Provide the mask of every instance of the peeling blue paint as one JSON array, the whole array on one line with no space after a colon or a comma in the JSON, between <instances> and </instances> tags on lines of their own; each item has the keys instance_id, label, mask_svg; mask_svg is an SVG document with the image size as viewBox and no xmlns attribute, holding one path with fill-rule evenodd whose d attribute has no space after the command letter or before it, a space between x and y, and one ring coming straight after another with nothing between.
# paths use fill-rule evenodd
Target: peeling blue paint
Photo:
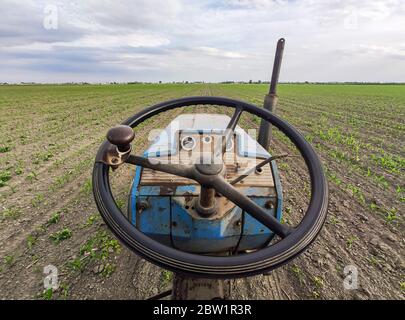
<instances>
[{"instance_id":1,"label":"peeling blue paint","mask_svg":"<svg viewBox=\"0 0 405 320\"><path fill-rule=\"evenodd\" d=\"M131 219L133 225L148 236L166 245L185 251L199 253L207 253L222 252L230 250L241 250L256 249L267 245L274 236L274 233L262 224L236 206L220 219L212 219L200 218L194 211L193 205L198 196L200 186L196 185L166 186L144 186L140 185L142 177L142 168L137 166L131 190L129 206ZM253 187L239 188L242 192L265 210L280 221L282 217L282 191L277 164L273 160L270 164L275 184L274 188L270 187ZM177 153L176 141L173 137L161 138L165 140L171 139L167 149L152 148L153 144L144 153L144 157L158 157ZM258 153L253 154L248 147L248 143L242 139L242 135L237 132L236 136L239 155L246 157L262 157L266 158L270 156L264 149ZM217 130L213 129L207 130L197 129L189 132L214 133L223 133L222 129ZM273 202L273 206L266 206L267 201ZM139 209L140 202L144 204L143 208ZM228 122L224 121L224 125Z\"/></svg>"}]
</instances>

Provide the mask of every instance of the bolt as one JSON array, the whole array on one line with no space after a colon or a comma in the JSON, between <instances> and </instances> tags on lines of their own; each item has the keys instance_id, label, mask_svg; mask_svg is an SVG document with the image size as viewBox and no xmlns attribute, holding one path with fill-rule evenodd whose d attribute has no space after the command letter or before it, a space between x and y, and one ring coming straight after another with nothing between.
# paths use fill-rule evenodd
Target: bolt
<instances>
[{"instance_id":1,"label":"bolt","mask_svg":"<svg viewBox=\"0 0 405 320\"><path fill-rule=\"evenodd\" d=\"M138 210L141 212L149 208L149 206L148 202L144 201L141 201L138 205Z\"/></svg>"},{"instance_id":2,"label":"bolt","mask_svg":"<svg viewBox=\"0 0 405 320\"><path fill-rule=\"evenodd\" d=\"M267 202L266 200L265 207L267 209L273 209L275 206L274 202L272 201L274 200L268 200Z\"/></svg>"}]
</instances>

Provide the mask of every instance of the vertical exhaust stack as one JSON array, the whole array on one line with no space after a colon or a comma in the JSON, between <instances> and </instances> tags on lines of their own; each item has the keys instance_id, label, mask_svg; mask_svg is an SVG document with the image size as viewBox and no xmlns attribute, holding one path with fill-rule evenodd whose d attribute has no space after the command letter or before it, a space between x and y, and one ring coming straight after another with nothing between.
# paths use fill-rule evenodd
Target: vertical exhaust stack
<instances>
[{"instance_id":1,"label":"vertical exhaust stack","mask_svg":"<svg viewBox=\"0 0 405 320\"><path fill-rule=\"evenodd\" d=\"M272 74L269 92L265 97L263 107L271 112L275 112L276 107L277 103L277 87L280 71L285 42L285 38L280 38L277 43L276 53L275 56ZM271 137L271 125L266 121L263 118L260 125L258 141L260 145L268 151L270 143Z\"/></svg>"}]
</instances>

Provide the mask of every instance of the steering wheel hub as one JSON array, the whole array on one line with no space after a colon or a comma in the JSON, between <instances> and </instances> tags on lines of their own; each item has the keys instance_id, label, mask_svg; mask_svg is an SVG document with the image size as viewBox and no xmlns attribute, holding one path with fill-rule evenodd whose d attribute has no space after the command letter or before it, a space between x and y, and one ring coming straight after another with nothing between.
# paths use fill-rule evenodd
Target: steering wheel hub
<instances>
[{"instance_id":1,"label":"steering wheel hub","mask_svg":"<svg viewBox=\"0 0 405 320\"><path fill-rule=\"evenodd\" d=\"M212 176L210 175L216 175L220 174L223 169L224 165L222 159L218 158L220 157L213 158L206 156L201 156L195 165L195 167L200 174Z\"/></svg>"}]
</instances>

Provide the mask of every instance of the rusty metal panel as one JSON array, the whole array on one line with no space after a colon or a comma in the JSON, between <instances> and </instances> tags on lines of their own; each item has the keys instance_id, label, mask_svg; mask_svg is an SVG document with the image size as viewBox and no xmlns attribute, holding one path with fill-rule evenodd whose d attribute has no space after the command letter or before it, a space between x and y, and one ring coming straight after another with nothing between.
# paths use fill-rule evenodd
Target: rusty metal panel
<instances>
[{"instance_id":1,"label":"rusty metal panel","mask_svg":"<svg viewBox=\"0 0 405 320\"><path fill-rule=\"evenodd\" d=\"M185 178L166 173L144 168L142 172L141 185L193 185L197 184L195 181ZM227 170L226 180L231 181L249 169L254 167L262 161L259 159L245 158L237 156L233 159L233 154L226 153L230 155L225 157L225 163ZM270 165L267 165L262 168L262 173L253 173L236 185L236 187L241 185L245 186L262 187L274 187L274 181ZM170 163L185 163L185 162L172 159L171 158ZM162 164L170 160L167 158L161 158Z\"/></svg>"}]
</instances>

